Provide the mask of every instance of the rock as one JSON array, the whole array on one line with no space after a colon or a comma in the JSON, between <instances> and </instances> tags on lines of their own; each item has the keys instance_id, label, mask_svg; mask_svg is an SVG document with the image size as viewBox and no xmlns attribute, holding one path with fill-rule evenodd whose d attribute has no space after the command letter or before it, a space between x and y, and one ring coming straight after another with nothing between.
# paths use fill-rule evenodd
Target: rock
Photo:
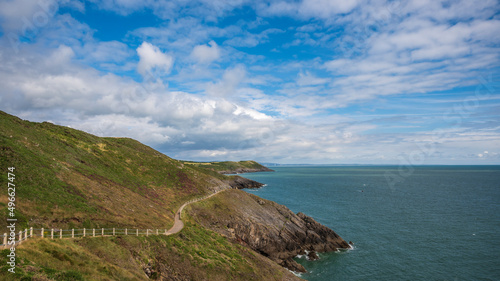
<instances>
[{"instance_id":1,"label":"rock","mask_svg":"<svg viewBox=\"0 0 500 281\"><path fill-rule=\"evenodd\" d=\"M148 266L144 268L144 270L145 274L149 277L151 277L152 273L151 269L151 265L149 263Z\"/></svg>"},{"instance_id":2,"label":"rock","mask_svg":"<svg viewBox=\"0 0 500 281\"><path fill-rule=\"evenodd\" d=\"M312 251L308 253L307 258L312 261L320 259L319 258L319 257L315 251Z\"/></svg>"},{"instance_id":3,"label":"rock","mask_svg":"<svg viewBox=\"0 0 500 281\"><path fill-rule=\"evenodd\" d=\"M248 247L293 271L304 272L293 260L294 257L307 251L311 252L309 258L313 260L317 259L317 253L335 251L339 248L350 248L349 244L332 230L316 221L312 218L302 213L295 214L286 207L239 190L230 190L218 195L218 201L223 207L202 210L203 206L199 206L193 215L197 222L239 243ZM203 213L211 213L205 217ZM217 221L217 224L212 224L212 221Z\"/></svg>"},{"instance_id":4,"label":"rock","mask_svg":"<svg viewBox=\"0 0 500 281\"><path fill-rule=\"evenodd\" d=\"M292 271L300 273L304 273L308 271L300 264L295 261L291 258L287 258L289 259L284 260L280 265Z\"/></svg>"},{"instance_id":5,"label":"rock","mask_svg":"<svg viewBox=\"0 0 500 281\"><path fill-rule=\"evenodd\" d=\"M234 189L254 188L259 188L263 186L264 184L245 178L238 176L232 176L230 180L226 182Z\"/></svg>"}]
</instances>

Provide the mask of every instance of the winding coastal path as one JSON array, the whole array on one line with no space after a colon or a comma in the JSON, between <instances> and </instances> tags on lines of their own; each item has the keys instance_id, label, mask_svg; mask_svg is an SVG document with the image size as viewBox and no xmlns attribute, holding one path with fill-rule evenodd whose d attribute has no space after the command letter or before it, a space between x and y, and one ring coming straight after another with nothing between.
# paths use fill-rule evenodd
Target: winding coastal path
<instances>
[{"instance_id":1,"label":"winding coastal path","mask_svg":"<svg viewBox=\"0 0 500 281\"><path fill-rule=\"evenodd\" d=\"M190 204L193 203L207 199L223 191L227 190L229 189L223 189L204 197L196 199L191 200L183 204L176 213L174 219L174 224L166 233L166 235L169 235L174 234L179 232L183 229L184 225L181 218L182 212L184 208L185 207Z\"/></svg>"},{"instance_id":2,"label":"winding coastal path","mask_svg":"<svg viewBox=\"0 0 500 281\"><path fill-rule=\"evenodd\" d=\"M171 235L180 232L184 227L182 220L182 212L185 207L190 204L207 199L223 191L228 190L232 188L225 188L204 197L190 200L191 201L186 202L179 208L174 217L174 225L170 229L163 233L165 235ZM98 232L96 236L96 229L92 229L92 233L88 228L89 234L85 235L85 229L83 229L83 236L92 237L115 236L123 234L123 230L125 235L139 235L139 229L119 229L112 228L112 236L110 233L111 229L106 229L107 233L105 233L105 229L101 227L101 234ZM44 238L44 229L36 229L30 228L23 231L19 231L19 240L16 239L15 245L18 245L25 241L29 238L38 236ZM80 235L75 235L74 231L75 229L68 230L56 229L50 229L50 236L47 232L46 237L52 239L57 238L61 239L64 238L76 238ZM7 238L11 236L6 233L4 235L0 235L0 248L12 247L7 242ZM146 229L146 233L141 232L141 235L145 235L154 234L154 230ZM41 234L34 235L33 230L37 231L41 231ZM71 232L71 234L65 234L63 238L63 231L67 232ZM156 229L156 234L159 234L158 229ZM122 231L122 233L116 233L115 230L119 232ZM15 236L17 239L17 232ZM49 229L45 230L49 232Z\"/></svg>"}]
</instances>

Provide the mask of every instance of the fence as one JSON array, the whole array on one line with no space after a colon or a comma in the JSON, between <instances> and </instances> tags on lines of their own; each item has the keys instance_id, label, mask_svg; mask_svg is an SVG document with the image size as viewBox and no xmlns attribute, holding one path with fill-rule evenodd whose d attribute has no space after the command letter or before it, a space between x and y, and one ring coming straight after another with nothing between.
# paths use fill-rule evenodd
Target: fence
<instances>
[{"instance_id":1,"label":"fence","mask_svg":"<svg viewBox=\"0 0 500 281\"><path fill-rule=\"evenodd\" d=\"M5 233L0 236L1 247L9 247L13 244L18 244L28 239L28 238L37 237L53 239L88 237L99 237L108 236L129 235L139 236L160 235L169 235L168 230L166 229L149 229L121 228L102 228L64 229L48 229L44 228L38 229L31 228L20 231L10 239L8 238L12 236ZM14 241L9 243L9 240Z\"/></svg>"},{"instance_id":2,"label":"fence","mask_svg":"<svg viewBox=\"0 0 500 281\"><path fill-rule=\"evenodd\" d=\"M162 230L156 229L115 228L69 229L46 228L34 229L32 226L30 229L26 229L16 234L12 233L8 236L7 232L0 236L0 247L4 247L4 248L21 243L29 238L36 237L56 239L86 237L98 237L124 235L146 236L153 235L168 235L173 234L166 229ZM181 219L183 208L189 204L206 199L218 193L228 189L222 189L200 198L191 199L182 205L178 211L179 220ZM175 220L172 229L175 229Z\"/></svg>"}]
</instances>

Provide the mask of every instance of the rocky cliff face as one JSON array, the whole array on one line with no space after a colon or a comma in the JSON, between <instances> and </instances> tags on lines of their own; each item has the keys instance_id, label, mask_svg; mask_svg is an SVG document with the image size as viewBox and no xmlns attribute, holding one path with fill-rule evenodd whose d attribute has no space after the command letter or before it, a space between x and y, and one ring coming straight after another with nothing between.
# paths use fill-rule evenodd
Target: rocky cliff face
<instances>
[{"instance_id":1,"label":"rocky cliff face","mask_svg":"<svg viewBox=\"0 0 500 281\"><path fill-rule=\"evenodd\" d=\"M264 184L245 178L238 176L232 176L227 182L231 187L235 189L254 188L259 188L263 186L264 186Z\"/></svg>"},{"instance_id":2,"label":"rocky cliff face","mask_svg":"<svg viewBox=\"0 0 500 281\"><path fill-rule=\"evenodd\" d=\"M302 213L295 214L286 207L239 190L230 190L199 204L193 204L189 212L197 222L229 238L247 246L285 267L291 270L299 272L305 272L304 268L293 260L295 256L309 251L312 258L316 252L327 252L349 248L349 244L332 230L324 226Z\"/></svg>"}]
</instances>

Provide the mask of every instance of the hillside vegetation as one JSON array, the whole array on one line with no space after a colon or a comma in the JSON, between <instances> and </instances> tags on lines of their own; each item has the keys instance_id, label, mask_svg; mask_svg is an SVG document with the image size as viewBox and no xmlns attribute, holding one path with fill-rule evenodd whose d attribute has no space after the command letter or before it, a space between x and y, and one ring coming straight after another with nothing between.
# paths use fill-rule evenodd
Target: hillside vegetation
<instances>
[{"instance_id":1,"label":"hillside vegetation","mask_svg":"<svg viewBox=\"0 0 500 281\"><path fill-rule=\"evenodd\" d=\"M77 130L45 122L41 123L28 122L0 111L0 143L2 182L6 187L8 167L15 167L17 229L30 228L99 228L116 227L169 229L173 222L174 212L186 201L218 190L231 188L231 182L236 178L222 175L216 171L193 165L186 165L134 140L125 138L102 138ZM15 274L8 272L7 259L8 249L0 251L0 280L239 280L295 280L295 276L269 259L202 226L186 215L184 221L186 227L179 233L172 235L124 236L66 239L31 238L16 247L17 262ZM0 213L7 218L7 191L0 195ZM6 220L2 218L0 227L6 232Z\"/></svg>"},{"instance_id":2,"label":"hillside vegetation","mask_svg":"<svg viewBox=\"0 0 500 281\"><path fill-rule=\"evenodd\" d=\"M52 227L57 228L88 227L108 227L167 228L173 223L173 215L180 205L191 198L203 195L228 186L223 175L196 167L184 164L132 139L124 138L102 138L77 130L45 122L39 123L25 121L0 111L0 163L2 179L7 180L7 167L15 167L16 183L16 215L19 227L26 228ZM7 193L0 195L0 213L6 215L7 210ZM0 227L4 228L6 224L5 220L0 220Z\"/></svg>"},{"instance_id":3,"label":"hillside vegetation","mask_svg":"<svg viewBox=\"0 0 500 281\"><path fill-rule=\"evenodd\" d=\"M247 248L231 242L220 235L188 221L184 230L180 233L172 236L154 235L147 237L126 236L68 239L30 239L19 246L17 250L18 262L15 274L7 272L6 258L8 250L0 251L0 280L147 280L257 280L300 280L292 274L275 263Z\"/></svg>"},{"instance_id":4,"label":"hillside vegetation","mask_svg":"<svg viewBox=\"0 0 500 281\"><path fill-rule=\"evenodd\" d=\"M270 171L274 171L262 165L255 161L242 161L236 162L232 161L214 162L200 162L184 161L184 163L189 165L207 169L215 171L222 174L232 174L253 172Z\"/></svg>"},{"instance_id":5,"label":"hillside vegetation","mask_svg":"<svg viewBox=\"0 0 500 281\"><path fill-rule=\"evenodd\" d=\"M17 230L33 228L72 229L90 228L169 229L173 224L175 212L187 201L219 191L224 191L208 199L188 205L183 215L184 229L179 233L170 236L160 235L139 236L123 235L67 239L31 238L16 247L16 274L8 272L7 249L0 252L0 280L266 280L294 280L299 279L283 267L296 271L305 272L304 268L293 260L296 255L308 252L312 258L317 257L316 252L328 252L349 248L348 244L332 230L301 213L295 214L286 207L239 190L243 188L259 188L262 184L239 176L223 174L265 171L273 171L253 161L227 162L191 162L175 160L133 139L99 137L74 129L46 122L40 123L26 121L0 111L0 163L3 185L10 181L15 182L15 214ZM4 218L0 223L3 233L7 232L9 194L5 191L0 196L0 212Z\"/></svg>"}]
</instances>

